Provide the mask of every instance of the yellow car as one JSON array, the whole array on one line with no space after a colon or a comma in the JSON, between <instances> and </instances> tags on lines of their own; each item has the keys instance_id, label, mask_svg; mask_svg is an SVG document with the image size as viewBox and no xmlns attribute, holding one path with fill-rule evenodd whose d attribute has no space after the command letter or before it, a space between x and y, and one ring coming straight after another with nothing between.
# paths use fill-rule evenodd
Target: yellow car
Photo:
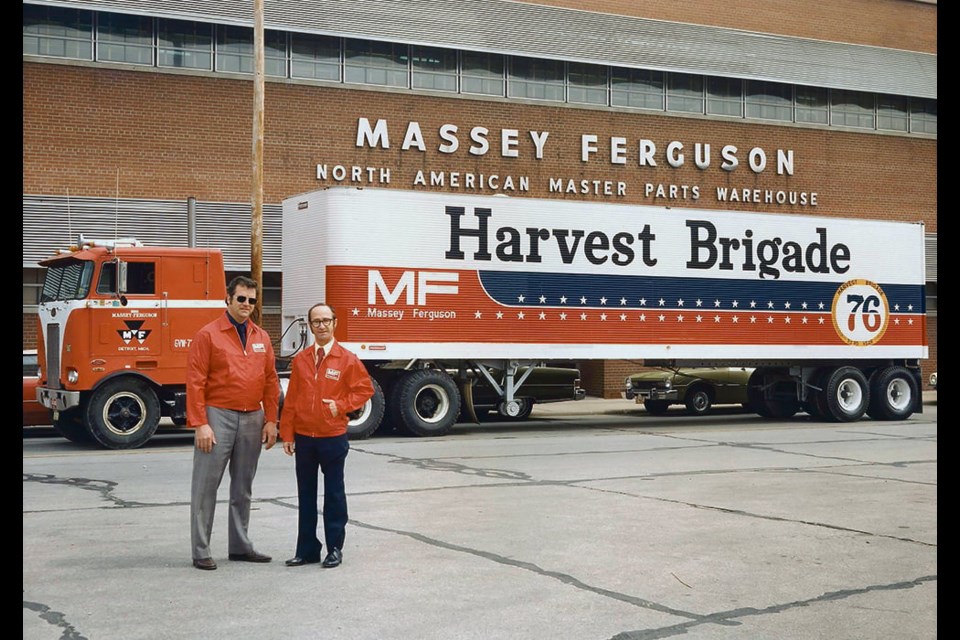
<instances>
[{"instance_id":1,"label":"yellow car","mask_svg":"<svg viewBox=\"0 0 960 640\"><path fill-rule=\"evenodd\" d=\"M689 415L706 415L715 404L740 404L748 408L748 384L753 368L720 367L711 368L655 369L639 372L627 377L622 395L625 399L635 399L637 403L642 403L647 411L654 415L663 415L672 404L684 404Z\"/></svg>"}]
</instances>

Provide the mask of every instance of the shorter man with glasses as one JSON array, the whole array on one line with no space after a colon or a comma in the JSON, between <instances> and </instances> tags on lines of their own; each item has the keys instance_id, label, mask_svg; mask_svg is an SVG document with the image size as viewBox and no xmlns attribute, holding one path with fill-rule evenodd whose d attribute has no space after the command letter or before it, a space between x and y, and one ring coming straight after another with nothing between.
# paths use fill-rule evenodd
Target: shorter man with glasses
<instances>
[{"instance_id":1,"label":"shorter man with glasses","mask_svg":"<svg viewBox=\"0 0 960 640\"><path fill-rule=\"evenodd\" d=\"M323 519L325 541L328 551L322 562L324 569L340 566L348 516L344 477L344 464L349 448L347 432L348 413L361 408L375 393L367 370L357 356L336 343L334 336L337 321L334 309L325 303L318 303L309 309L307 316L314 339L314 344L298 354L291 363L291 374L281 417L280 432L284 450L289 455L294 455L298 490L298 536L295 556L286 561L286 565L293 567L321 562L322 546L317 536L318 514L318 476L322 471L324 488Z\"/></svg>"},{"instance_id":2,"label":"shorter man with glasses","mask_svg":"<svg viewBox=\"0 0 960 640\"><path fill-rule=\"evenodd\" d=\"M187 373L187 425L196 430L191 493L191 535L193 566L202 570L215 570L217 566L211 555L210 542L219 485L228 464L230 472L228 548L230 560L261 563L270 562L272 558L256 551L248 535L253 480L257 469L262 444L268 450L276 443L280 389L273 348L268 333L249 320L257 301L258 282L243 276L237 276L228 284L225 314L200 329L190 344Z\"/></svg>"}]
</instances>

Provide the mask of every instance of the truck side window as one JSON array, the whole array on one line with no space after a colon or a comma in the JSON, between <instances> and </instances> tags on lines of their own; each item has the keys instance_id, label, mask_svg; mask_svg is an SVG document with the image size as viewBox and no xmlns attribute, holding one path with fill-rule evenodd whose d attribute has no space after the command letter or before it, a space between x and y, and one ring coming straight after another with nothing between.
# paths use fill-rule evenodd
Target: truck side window
<instances>
[{"instance_id":1,"label":"truck side window","mask_svg":"<svg viewBox=\"0 0 960 640\"><path fill-rule=\"evenodd\" d=\"M155 294L156 267L155 263L149 262L127 262L127 294ZM103 263L97 286L97 294L117 294L116 271L116 263Z\"/></svg>"}]
</instances>

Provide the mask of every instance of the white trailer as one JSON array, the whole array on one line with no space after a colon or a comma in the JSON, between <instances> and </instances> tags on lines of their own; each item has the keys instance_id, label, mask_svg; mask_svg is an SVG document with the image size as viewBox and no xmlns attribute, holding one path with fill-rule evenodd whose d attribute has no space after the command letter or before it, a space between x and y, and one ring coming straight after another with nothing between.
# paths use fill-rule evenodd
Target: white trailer
<instances>
[{"instance_id":1,"label":"white trailer","mask_svg":"<svg viewBox=\"0 0 960 640\"><path fill-rule=\"evenodd\" d=\"M306 309L322 300L336 307L338 317L337 339L363 359L381 388L374 402L419 435L445 433L453 424L470 388L454 384L496 369L508 373L500 389L504 414L518 411L515 395L523 380L513 375L521 365L554 360L632 359L663 366L755 366L750 402L759 414L787 418L801 409L825 419L902 418L921 410L919 360L927 357L923 225L888 221L643 206L382 189L337 187L294 196L283 202L283 326L301 322L302 333L284 339L281 354L301 347Z\"/></svg>"}]
</instances>

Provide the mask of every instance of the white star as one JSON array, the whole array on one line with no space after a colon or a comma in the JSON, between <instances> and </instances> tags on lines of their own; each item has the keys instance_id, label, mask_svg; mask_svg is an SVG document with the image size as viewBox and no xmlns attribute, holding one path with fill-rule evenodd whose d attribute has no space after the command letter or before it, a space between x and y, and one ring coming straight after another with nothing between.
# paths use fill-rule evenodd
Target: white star
<instances>
[{"instance_id":1,"label":"white star","mask_svg":"<svg viewBox=\"0 0 960 640\"><path fill-rule=\"evenodd\" d=\"M480 319L482 318L482 314L481 311L477 310L476 312L475 310L475 319Z\"/></svg>"},{"instance_id":2,"label":"white star","mask_svg":"<svg viewBox=\"0 0 960 640\"><path fill-rule=\"evenodd\" d=\"M784 307L787 309L791 308L791 304L789 301L785 303Z\"/></svg>"},{"instance_id":3,"label":"white star","mask_svg":"<svg viewBox=\"0 0 960 640\"><path fill-rule=\"evenodd\" d=\"M523 320L525 317L525 315L523 311L519 312L517 316L519 320Z\"/></svg>"},{"instance_id":4,"label":"white star","mask_svg":"<svg viewBox=\"0 0 960 640\"><path fill-rule=\"evenodd\" d=\"M546 297L543 295L542 294L539 298L539 302L541 303L545 303L546 301Z\"/></svg>"},{"instance_id":5,"label":"white star","mask_svg":"<svg viewBox=\"0 0 960 640\"><path fill-rule=\"evenodd\" d=\"M581 297L580 299L580 303L582 304L586 304L587 300L586 297Z\"/></svg>"},{"instance_id":6,"label":"white star","mask_svg":"<svg viewBox=\"0 0 960 640\"><path fill-rule=\"evenodd\" d=\"M802 322L803 324L807 324L808 322L808 320L806 316L803 316L802 318Z\"/></svg>"},{"instance_id":7,"label":"white star","mask_svg":"<svg viewBox=\"0 0 960 640\"><path fill-rule=\"evenodd\" d=\"M722 318L718 315L717 315L715 316L714 317L715 323L720 323L721 319Z\"/></svg>"},{"instance_id":8,"label":"white star","mask_svg":"<svg viewBox=\"0 0 960 640\"><path fill-rule=\"evenodd\" d=\"M899 304L894 304L893 307L894 311L899 311Z\"/></svg>"},{"instance_id":9,"label":"white star","mask_svg":"<svg viewBox=\"0 0 960 640\"><path fill-rule=\"evenodd\" d=\"M737 300L733 300L732 302L732 306L733 308L737 308L739 305L738 301Z\"/></svg>"},{"instance_id":10,"label":"white star","mask_svg":"<svg viewBox=\"0 0 960 640\"><path fill-rule=\"evenodd\" d=\"M714 306L716 307L720 307L721 303L722 302L718 299L717 298L714 302Z\"/></svg>"},{"instance_id":11,"label":"white star","mask_svg":"<svg viewBox=\"0 0 960 640\"><path fill-rule=\"evenodd\" d=\"M646 317L645 314L641 314L639 315L639 319L641 322L645 322Z\"/></svg>"},{"instance_id":12,"label":"white star","mask_svg":"<svg viewBox=\"0 0 960 640\"><path fill-rule=\"evenodd\" d=\"M702 307L702 300L698 298L695 303L696 307Z\"/></svg>"},{"instance_id":13,"label":"white star","mask_svg":"<svg viewBox=\"0 0 960 640\"><path fill-rule=\"evenodd\" d=\"M581 313L580 318L583 322L584 321L587 319L587 315L585 313Z\"/></svg>"},{"instance_id":14,"label":"white star","mask_svg":"<svg viewBox=\"0 0 960 640\"><path fill-rule=\"evenodd\" d=\"M665 320L665 316L662 314L661 313L658 317L658 319L660 322L664 322Z\"/></svg>"},{"instance_id":15,"label":"white star","mask_svg":"<svg viewBox=\"0 0 960 640\"><path fill-rule=\"evenodd\" d=\"M660 298L658 302L659 302L659 306L664 306L665 304L665 300L662 298Z\"/></svg>"},{"instance_id":16,"label":"white star","mask_svg":"<svg viewBox=\"0 0 960 640\"><path fill-rule=\"evenodd\" d=\"M567 297L565 296L561 296L560 299L561 304L566 304L567 301Z\"/></svg>"},{"instance_id":17,"label":"white star","mask_svg":"<svg viewBox=\"0 0 960 640\"><path fill-rule=\"evenodd\" d=\"M913 309L913 305L909 303L907 307L908 311L912 311Z\"/></svg>"},{"instance_id":18,"label":"white star","mask_svg":"<svg viewBox=\"0 0 960 640\"><path fill-rule=\"evenodd\" d=\"M750 303L750 308L752 309L756 309L757 307L757 301L755 300L751 300Z\"/></svg>"},{"instance_id":19,"label":"white star","mask_svg":"<svg viewBox=\"0 0 960 640\"><path fill-rule=\"evenodd\" d=\"M606 321L607 317L608 316L604 313L602 313L600 317L601 321Z\"/></svg>"},{"instance_id":20,"label":"white star","mask_svg":"<svg viewBox=\"0 0 960 640\"><path fill-rule=\"evenodd\" d=\"M736 315L732 317L732 322L734 323L738 323L738 315L737 317Z\"/></svg>"},{"instance_id":21,"label":"white star","mask_svg":"<svg viewBox=\"0 0 960 640\"><path fill-rule=\"evenodd\" d=\"M826 307L825 306L823 302L819 302L818 307L818 308L822 310Z\"/></svg>"},{"instance_id":22,"label":"white star","mask_svg":"<svg viewBox=\"0 0 960 640\"><path fill-rule=\"evenodd\" d=\"M895 318L894 320L894 324L899 325L900 323L900 318Z\"/></svg>"},{"instance_id":23,"label":"white star","mask_svg":"<svg viewBox=\"0 0 960 640\"><path fill-rule=\"evenodd\" d=\"M769 323L767 324L772 324L773 322L773 318L772 316L768 316L767 322Z\"/></svg>"},{"instance_id":24,"label":"white star","mask_svg":"<svg viewBox=\"0 0 960 640\"><path fill-rule=\"evenodd\" d=\"M681 314L677 316L677 321L678 323L682 323L684 319L684 316Z\"/></svg>"},{"instance_id":25,"label":"white star","mask_svg":"<svg viewBox=\"0 0 960 640\"><path fill-rule=\"evenodd\" d=\"M522 294L521 293L518 297L518 302L524 302L525 298L526 297Z\"/></svg>"},{"instance_id":26,"label":"white star","mask_svg":"<svg viewBox=\"0 0 960 640\"><path fill-rule=\"evenodd\" d=\"M627 315L625 314L620 314L620 320L622 321L626 321L627 317Z\"/></svg>"},{"instance_id":27,"label":"white star","mask_svg":"<svg viewBox=\"0 0 960 640\"><path fill-rule=\"evenodd\" d=\"M751 316L750 318L750 322L752 323L756 323L756 318L755 316Z\"/></svg>"},{"instance_id":28,"label":"white star","mask_svg":"<svg viewBox=\"0 0 960 640\"><path fill-rule=\"evenodd\" d=\"M911 317L912 318L908 318L907 323L908 321L908 325L912 325L913 323L913 318Z\"/></svg>"},{"instance_id":29,"label":"white star","mask_svg":"<svg viewBox=\"0 0 960 640\"><path fill-rule=\"evenodd\" d=\"M353 310L352 308L352 315L354 316L358 316L359 314L359 310L358 308L354 308Z\"/></svg>"},{"instance_id":30,"label":"white star","mask_svg":"<svg viewBox=\"0 0 960 640\"><path fill-rule=\"evenodd\" d=\"M790 324L791 322L791 318L788 316L785 317L785 322L786 324Z\"/></svg>"},{"instance_id":31,"label":"white star","mask_svg":"<svg viewBox=\"0 0 960 640\"><path fill-rule=\"evenodd\" d=\"M818 323L820 324L824 324L824 319L822 316L818 318Z\"/></svg>"},{"instance_id":32,"label":"white star","mask_svg":"<svg viewBox=\"0 0 960 640\"><path fill-rule=\"evenodd\" d=\"M806 310L808 307L808 306L807 302L803 301L801 305L802 309Z\"/></svg>"},{"instance_id":33,"label":"white star","mask_svg":"<svg viewBox=\"0 0 960 640\"><path fill-rule=\"evenodd\" d=\"M696 322L698 323L702 323L702 316L698 314L696 317Z\"/></svg>"},{"instance_id":34,"label":"white star","mask_svg":"<svg viewBox=\"0 0 960 640\"><path fill-rule=\"evenodd\" d=\"M677 307L681 307L684 305L684 301L682 299L678 299L677 305L679 306Z\"/></svg>"},{"instance_id":35,"label":"white star","mask_svg":"<svg viewBox=\"0 0 960 640\"><path fill-rule=\"evenodd\" d=\"M626 298L621 297L620 302L621 306L626 305L627 301Z\"/></svg>"},{"instance_id":36,"label":"white star","mask_svg":"<svg viewBox=\"0 0 960 640\"><path fill-rule=\"evenodd\" d=\"M500 311L499 310L496 314L496 316L498 320L503 318L503 313Z\"/></svg>"},{"instance_id":37,"label":"white star","mask_svg":"<svg viewBox=\"0 0 960 640\"><path fill-rule=\"evenodd\" d=\"M601 305L606 305L607 299L606 297L601 297L600 300Z\"/></svg>"},{"instance_id":38,"label":"white star","mask_svg":"<svg viewBox=\"0 0 960 640\"><path fill-rule=\"evenodd\" d=\"M771 309L774 307L774 303L772 301L768 301L767 306L770 310Z\"/></svg>"},{"instance_id":39,"label":"white star","mask_svg":"<svg viewBox=\"0 0 960 640\"><path fill-rule=\"evenodd\" d=\"M646 300L645 298L641 298L639 299L639 303L641 306L645 306L646 304Z\"/></svg>"},{"instance_id":40,"label":"white star","mask_svg":"<svg viewBox=\"0 0 960 640\"><path fill-rule=\"evenodd\" d=\"M560 319L565 321L567 316L565 312L561 312L560 315Z\"/></svg>"},{"instance_id":41,"label":"white star","mask_svg":"<svg viewBox=\"0 0 960 640\"><path fill-rule=\"evenodd\" d=\"M545 320L546 316L547 315L543 312L540 312L539 315L539 319L541 320Z\"/></svg>"}]
</instances>

